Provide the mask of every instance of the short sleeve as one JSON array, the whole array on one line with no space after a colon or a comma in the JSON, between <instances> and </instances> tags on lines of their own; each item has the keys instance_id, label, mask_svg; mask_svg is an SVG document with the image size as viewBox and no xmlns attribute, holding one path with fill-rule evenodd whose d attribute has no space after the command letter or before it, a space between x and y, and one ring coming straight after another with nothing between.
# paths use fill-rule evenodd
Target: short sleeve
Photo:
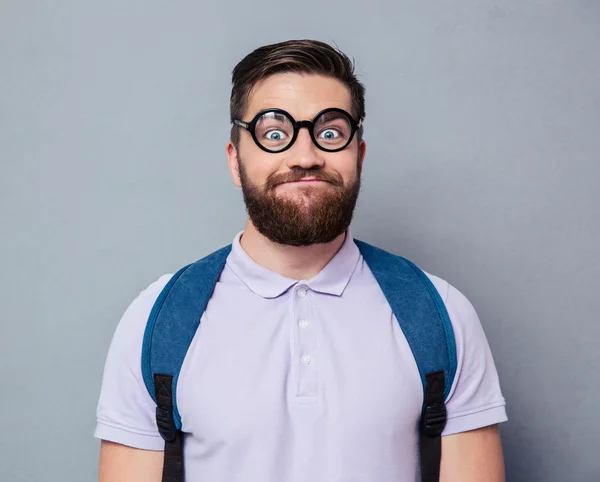
<instances>
[{"instance_id":1,"label":"short sleeve","mask_svg":"<svg viewBox=\"0 0 600 482\"><path fill-rule=\"evenodd\" d=\"M144 384L141 368L141 350L146 323L154 303L172 275L164 275L145 290L132 302L123 315L115 331L106 359L100 396L97 408L97 421L95 437L105 440L141 449L154 450L164 450L164 442L157 430L155 419L155 405Z\"/></svg>"},{"instance_id":2,"label":"short sleeve","mask_svg":"<svg viewBox=\"0 0 600 482\"><path fill-rule=\"evenodd\" d=\"M430 276L445 303L454 330L457 352L457 369L452 388L446 401L447 415L447 423L442 435L450 435L500 423L507 421L506 403L502 394L498 375L488 341L478 316L473 306L463 294L452 286L436 277Z\"/></svg>"}]
</instances>

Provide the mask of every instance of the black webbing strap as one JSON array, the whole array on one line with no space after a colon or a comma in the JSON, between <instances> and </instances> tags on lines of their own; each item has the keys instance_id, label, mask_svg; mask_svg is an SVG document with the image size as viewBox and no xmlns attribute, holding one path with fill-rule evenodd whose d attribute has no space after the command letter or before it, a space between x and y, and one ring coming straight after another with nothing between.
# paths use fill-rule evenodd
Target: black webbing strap
<instances>
[{"instance_id":1,"label":"black webbing strap","mask_svg":"<svg viewBox=\"0 0 600 482\"><path fill-rule=\"evenodd\" d=\"M421 478L421 482L439 482L441 458L441 435L446 424L446 409L444 401L444 393L445 379L443 370L425 375L427 383L425 394L425 404L421 420L420 433L420 444Z\"/></svg>"},{"instance_id":2,"label":"black webbing strap","mask_svg":"<svg viewBox=\"0 0 600 482\"><path fill-rule=\"evenodd\" d=\"M183 459L183 437L181 431L178 431L175 425L173 414L172 379L172 375L166 375L154 374L155 394L157 404L156 413L156 420L159 432L165 441L164 460L162 482L184 482Z\"/></svg>"}]
</instances>

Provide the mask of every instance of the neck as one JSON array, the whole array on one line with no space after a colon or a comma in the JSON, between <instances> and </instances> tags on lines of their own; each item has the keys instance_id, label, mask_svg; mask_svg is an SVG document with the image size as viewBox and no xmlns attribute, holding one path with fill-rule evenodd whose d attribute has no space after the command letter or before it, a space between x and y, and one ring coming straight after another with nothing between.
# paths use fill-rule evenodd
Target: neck
<instances>
[{"instance_id":1,"label":"neck","mask_svg":"<svg viewBox=\"0 0 600 482\"><path fill-rule=\"evenodd\" d=\"M292 279L301 280L308 280L315 276L324 268L340 249L345 239L345 232L329 243L317 244L304 247L291 246L274 243L260 233L248 219L240 243L245 252L258 264L270 270Z\"/></svg>"}]
</instances>

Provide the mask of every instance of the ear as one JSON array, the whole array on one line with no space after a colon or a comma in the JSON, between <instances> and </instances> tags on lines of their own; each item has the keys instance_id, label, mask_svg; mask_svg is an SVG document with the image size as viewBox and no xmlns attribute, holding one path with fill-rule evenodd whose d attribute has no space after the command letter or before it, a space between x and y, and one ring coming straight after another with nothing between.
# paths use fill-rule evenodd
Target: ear
<instances>
[{"instance_id":1,"label":"ear","mask_svg":"<svg viewBox=\"0 0 600 482\"><path fill-rule=\"evenodd\" d=\"M361 141L359 145L359 163L362 169L363 162L366 154L366 141L362 140Z\"/></svg>"},{"instance_id":2,"label":"ear","mask_svg":"<svg viewBox=\"0 0 600 482\"><path fill-rule=\"evenodd\" d=\"M234 183L237 187L241 187L241 182L239 170L239 159L237 150L231 141L229 141L226 146L226 150L228 158L228 163L231 176Z\"/></svg>"}]
</instances>

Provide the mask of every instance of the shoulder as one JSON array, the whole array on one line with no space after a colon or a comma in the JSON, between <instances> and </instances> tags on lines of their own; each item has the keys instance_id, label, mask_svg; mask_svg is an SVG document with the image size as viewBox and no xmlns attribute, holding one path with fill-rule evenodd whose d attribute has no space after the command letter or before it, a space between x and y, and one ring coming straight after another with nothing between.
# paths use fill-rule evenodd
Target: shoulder
<instances>
[{"instance_id":1,"label":"shoulder","mask_svg":"<svg viewBox=\"0 0 600 482\"><path fill-rule=\"evenodd\" d=\"M164 274L154 281L141 291L134 301L134 303L141 305L153 304L156 300L161 292L174 275L170 273L168 274Z\"/></svg>"},{"instance_id":2,"label":"shoulder","mask_svg":"<svg viewBox=\"0 0 600 482\"><path fill-rule=\"evenodd\" d=\"M453 330L458 353L459 361L466 344L478 344L487 345L487 340L478 314L473 304L465 294L447 281L430 273L424 271L438 292L443 302L449 317Z\"/></svg>"},{"instance_id":3,"label":"shoulder","mask_svg":"<svg viewBox=\"0 0 600 482\"><path fill-rule=\"evenodd\" d=\"M474 310L474 307L466 296L454 286L447 281L433 274L423 271L435 287L439 294L447 310L456 315L467 315Z\"/></svg>"},{"instance_id":4,"label":"shoulder","mask_svg":"<svg viewBox=\"0 0 600 482\"><path fill-rule=\"evenodd\" d=\"M134 328L139 328L139 325L145 325L149 315L158 297L164 288L174 275L172 274L164 274L157 279L140 292L133 300L123 315L116 330L128 330Z\"/></svg>"},{"instance_id":5,"label":"shoulder","mask_svg":"<svg viewBox=\"0 0 600 482\"><path fill-rule=\"evenodd\" d=\"M130 359L134 356L141 356L141 346L148 318L153 307L158 297L173 275L171 274L166 274L161 276L140 292L131 302L123 314L115 330L109 350L107 364L117 360Z\"/></svg>"},{"instance_id":6,"label":"shoulder","mask_svg":"<svg viewBox=\"0 0 600 482\"><path fill-rule=\"evenodd\" d=\"M97 407L97 420L96 437L117 443L143 449L160 450L163 446L163 442L157 431L154 415L155 405L144 384L141 369L141 356L143 339L148 317L159 295L173 275L167 274L160 277L149 285L135 297L122 316L114 333L106 358L101 391Z\"/></svg>"},{"instance_id":7,"label":"shoulder","mask_svg":"<svg viewBox=\"0 0 600 482\"><path fill-rule=\"evenodd\" d=\"M363 265L366 265L371 271L371 263L374 263L375 269L384 270L388 268L390 262L405 269L407 265L425 274L434 286L438 292L447 309L447 310L462 311L472 309L470 302L462 293L445 280L424 270L409 259L399 255L357 239L354 240L357 245L363 258Z\"/></svg>"},{"instance_id":8,"label":"shoulder","mask_svg":"<svg viewBox=\"0 0 600 482\"><path fill-rule=\"evenodd\" d=\"M506 421L505 401L502 392L493 356L483 326L473 305L463 293L443 279L429 273L425 273L438 291L444 303L452 325L456 345L457 363L457 370L447 403L448 422L443 435L466 431Z\"/></svg>"}]
</instances>

